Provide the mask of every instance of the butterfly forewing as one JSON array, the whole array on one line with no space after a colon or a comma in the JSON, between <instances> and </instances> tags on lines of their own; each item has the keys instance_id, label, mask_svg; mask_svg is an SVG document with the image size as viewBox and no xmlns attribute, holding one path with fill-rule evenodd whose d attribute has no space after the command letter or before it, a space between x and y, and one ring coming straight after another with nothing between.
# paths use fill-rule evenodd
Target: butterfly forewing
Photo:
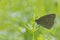
<instances>
[{"instance_id":1,"label":"butterfly forewing","mask_svg":"<svg viewBox=\"0 0 60 40\"><path fill-rule=\"evenodd\" d=\"M48 14L50 15L46 15L42 17L40 17L40 18L36 20L37 24L39 24L44 27L48 29L49 29L53 26L55 17L57 15L53 14Z\"/></svg>"}]
</instances>

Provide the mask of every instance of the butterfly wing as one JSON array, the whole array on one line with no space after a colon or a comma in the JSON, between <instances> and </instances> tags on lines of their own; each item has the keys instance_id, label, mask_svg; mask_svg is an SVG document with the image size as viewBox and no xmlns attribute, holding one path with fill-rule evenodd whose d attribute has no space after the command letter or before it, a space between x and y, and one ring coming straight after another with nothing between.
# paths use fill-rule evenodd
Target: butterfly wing
<instances>
[{"instance_id":1,"label":"butterfly wing","mask_svg":"<svg viewBox=\"0 0 60 40\"><path fill-rule=\"evenodd\" d=\"M53 14L48 14L50 15L46 15L42 17L35 21L37 22L37 23L46 28L49 29L53 26L55 17L57 15Z\"/></svg>"}]
</instances>

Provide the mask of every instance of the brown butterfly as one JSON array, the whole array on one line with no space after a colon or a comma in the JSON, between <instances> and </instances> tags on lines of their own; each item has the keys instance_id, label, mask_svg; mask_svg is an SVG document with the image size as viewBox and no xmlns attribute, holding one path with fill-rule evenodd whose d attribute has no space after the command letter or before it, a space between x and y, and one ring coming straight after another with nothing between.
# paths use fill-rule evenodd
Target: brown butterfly
<instances>
[{"instance_id":1,"label":"brown butterfly","mask_svg":"<svg viewBox=\"0 0 60 40\"><path fill-rule=\"evenodd\" d=\"M48 29L49 29L53 26L56 15L54 14L49 14L44 16L43 16L36 20L35 20L37 23L38 24Z\"/></svg>"}]
</instances>

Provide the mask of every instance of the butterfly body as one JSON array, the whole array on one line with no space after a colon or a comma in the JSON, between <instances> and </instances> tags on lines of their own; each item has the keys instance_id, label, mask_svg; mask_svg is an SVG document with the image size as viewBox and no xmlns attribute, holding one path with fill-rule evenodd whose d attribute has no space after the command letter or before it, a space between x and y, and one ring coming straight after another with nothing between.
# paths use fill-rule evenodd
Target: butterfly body
<instances>
[{"instance_id":1,"label":"butterfly body","mask_svg":"<svg viewBox=\"0 0 60 40\"><path fill-rule=\"evenodd\" d=\"M46 15L34 21L38 22L36 23L38 24L48 29L49 29L53 26L55 18L56 15L54 14L48 14L50 15Z\"/></svg>"}]
</instances>

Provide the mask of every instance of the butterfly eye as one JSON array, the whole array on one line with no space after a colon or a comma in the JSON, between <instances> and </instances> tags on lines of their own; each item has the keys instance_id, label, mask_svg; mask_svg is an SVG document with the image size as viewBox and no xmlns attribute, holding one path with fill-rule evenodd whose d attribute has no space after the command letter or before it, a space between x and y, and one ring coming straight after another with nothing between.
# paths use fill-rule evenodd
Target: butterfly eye
<instances>
[{"instance_id":1,"label":"butterfly eye","mask_svg":"<svg viewBox=\"0 0 60 40\"><path fill-rule=\"evenodd\" d=\"M36 24L39 24L44 27L48 29L49 29L53 26L56 15L54 14L49 14L44 16L43 16L37 20L34 20L38 23Z\"/></svg>"}]
</instances>

